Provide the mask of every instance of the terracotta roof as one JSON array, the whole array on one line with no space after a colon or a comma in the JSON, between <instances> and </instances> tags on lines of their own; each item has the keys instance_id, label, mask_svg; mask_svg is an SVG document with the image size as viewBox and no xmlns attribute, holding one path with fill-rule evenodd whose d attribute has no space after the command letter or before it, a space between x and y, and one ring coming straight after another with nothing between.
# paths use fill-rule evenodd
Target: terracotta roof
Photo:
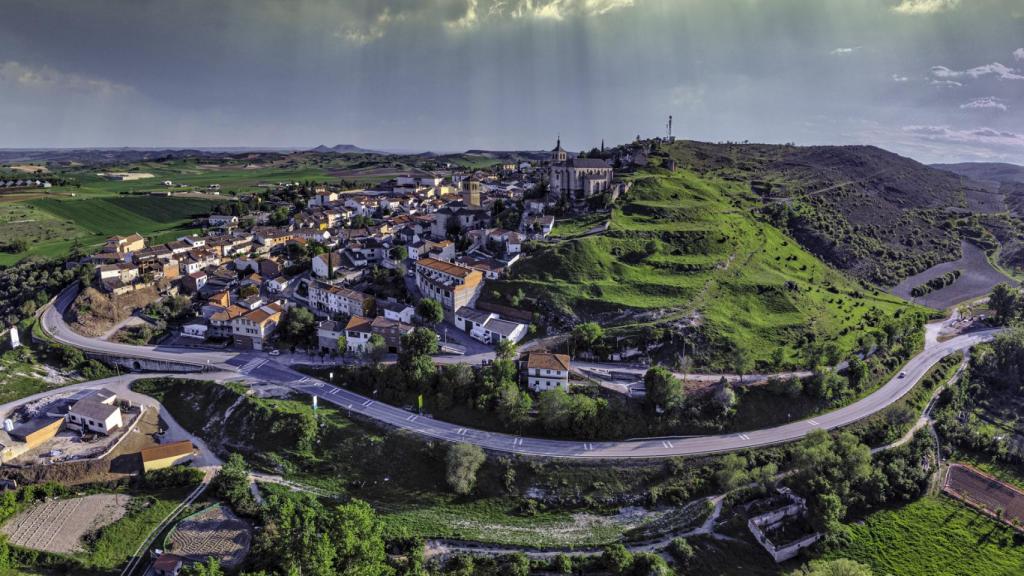
<instances>
[{"instance_id":1,"label":"terracotta roof","mask_svg":"<svg viewBox=\"0 0 1024 576\"><path fill-rule=\"evenodd\" d=\"M416 262L417 266L421 266L459 278L464 278L470 274L472 270L468 268L447 262L428 257L420 259Z\"/></svg>"},{"instance_id":2,"label":"terracotta roof","mask_svg":"<svg viewBox=\"0 0 1024 576\"><path fill-rule=\"evenodd\" d=\"M349 320L346 326L346 330L369 333L371 330L372 321L370 319L357 315L353 315Z\"/></svg>"},{"instance_id":3,"label":"terracotta roof","mask_svg":"<svg viewBox=\"0 0 1024 576\"><path fill-rule=\"evenodd\" d=\"M527 365L528 369L542 369L568 371L570 368L570 360L569 356L560 354L540 353L531 353L528 358Z\"/></svg>"},{"instance_id":4,"label":"terracotta roof","mask_svg":"<svg viewBox=\"0 0 1024 576\"><path fill-rule=\"evenodd\" d=\"M261 307L244 315L245 319L253 322L257 324L262 324L275 317L275 316L279 317L282 311L282 307L276 303L272 303Z\"/></svg>"},{"instance_id":5,"label":"terracotta roof","mask_svg":"<svg viewBox=\"0 0 1024 576\"><path fill-rule=\"evenodd\" d=\"M140 454L143 462L147 462L164 459L175 456L182 456L192 454L195 449L191 441L186 440L182 441L164 444L140 450Z\"/></svg>"}]
</instances>

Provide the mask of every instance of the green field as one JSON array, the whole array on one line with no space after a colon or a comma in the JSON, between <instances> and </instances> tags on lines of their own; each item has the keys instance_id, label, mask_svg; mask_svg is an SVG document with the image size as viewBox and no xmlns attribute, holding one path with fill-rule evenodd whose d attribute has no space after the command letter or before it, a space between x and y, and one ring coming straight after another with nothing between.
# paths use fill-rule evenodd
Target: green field
<instances>
[{"instance_id":1,"label":"green field","mask_svg":"<svg viewBox=\"0 0 1024 576\"><path fill-rule=\"evenodd\" d=\"M1013 529L1003 526L976 512L945 497L926 497L898 509L877 512L867 517L863 524L851 524L851 544L831 553L829 557L846 557L872 566L877 574L898 574L902 576L964 575L981 576L1010 576L1024 573L1024 549Z\"/></svg>"},{"instance_id":2,"label":"green field","mask_svg":"<svg viewBox=\"0 0 1024 576\"><path fill-rule=\"evenodd\" d=\"M489 283L483 297L507 303L516 291L546 302L567 315L597 320L609 327L608 317L619 318L620 329L642 325L628 321L626 311L658 311L658 323L693 318L713 348L742 347L758 360L767 360L776 346L784 342L786 359L797 360L802 340L823 338L837 341L844 353L854 349L858 337L869 327L863 317L873 309L887 316L908 305L904 301L858 283L820 261L774 227L754 216L759 204L742 184L684 172L670 173L658 170L635 175L632 189L613 207L611 228L607 233L542 246L517 266L508 282ZM590 224L589 220L581 225L561 224L563 230L576 231Z\"/></svg>"},{"instance_id":3,"label":"green field","mask_svg":"<svg viewBox=\"0 0 1024 576\"><path fill-rule=\"evenodd\" d=\"M0 265L12 264L30 255L57 257L65 256L76 242L86 249L95 247L112 235L125 235L138 232L152 242L164 242L194 231L190 226L193 217L209 213L215 201L201 198L186 198L151 196L118 196L65 199L42 198L0 206L0 218L17 219L32 219L36 227L34 232L22 231L30 240L28 251L18 254L0 253ZM0 243L17 228L8 230L8 225L0 224Z\"/></svg>"}]
</instances>

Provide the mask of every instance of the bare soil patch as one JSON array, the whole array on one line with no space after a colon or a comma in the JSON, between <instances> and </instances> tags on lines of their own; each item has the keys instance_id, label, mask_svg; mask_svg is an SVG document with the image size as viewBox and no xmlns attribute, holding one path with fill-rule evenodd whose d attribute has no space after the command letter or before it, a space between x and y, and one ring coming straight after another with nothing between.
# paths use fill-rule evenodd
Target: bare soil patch
<instances>
[{"instance_id":1,"label":"bare soil patch","mask_svg":"<svg viewBox=\"0 0 1024 576\"><path fill-rule=\"evenodd\" d=\"M1016 524L1024 522L1024 493L1012 486L968 466L953 463L949 469L943 490L948 494L990 514L999 517L1005 522Z\"/></svg>"},{"instance_id":2,"label":"bare soil patch","mask_svg":"<svg viewBox=\"0 0 1024 576\"><path fill-rule=\"evenodd\" d=\"M134 311L156 301L160 297L153 287L147 287L121 295L106 295L91 287L83 290L69 308L68 314L72 328L77 332L86 336L97 337L103 336L117 324L130 316Z\"/></svg>"},{"instance_id":3,"label":"bare soil patch","mask_svg":"<svg viewBox=\"0 0 1024 576\"><path fill-rule=\"evenodd\" d=\"M1003 282L1017 283L992 266L983 250L966 241L962 241L962 257L957 260L941 263L913 276L907 278L890 290L893 294L916 303L936 309L945 309L967 300L985 295L996 285ZM961 271L960 277L950 285L917 298L911 297L911 292L914 288L942 275L957 270Z\"/></svg>"},{"instance_id":4,"label":"bare soil patch","mask_svg":"<svg viewBox=\"0 0 1024 576\"><path fill-rule=\"evenodd\" d=\"M82 537L112 523L124 516L131 497L117 494L97 494L62 500L55 499L37 504L13 517L0 528L0 532L7 535L10 543L18 546L55 553L76 553L84 550Z\"/></svg>"},{"instance_id":5,"label":"bare soil patch","mask_svg":"<svg viewBox=\"0 0 1024 576\"><path fill-rule=\"evenodd\" d=\"M251 529L248 523L241 519L225 506L215 505L181 521L168 536L166 547L169 552L195 560L202 561L211 556L217 558L224 567L229 569L239 565L247 554L251 543Z\"/></svg>"}]
</instances>

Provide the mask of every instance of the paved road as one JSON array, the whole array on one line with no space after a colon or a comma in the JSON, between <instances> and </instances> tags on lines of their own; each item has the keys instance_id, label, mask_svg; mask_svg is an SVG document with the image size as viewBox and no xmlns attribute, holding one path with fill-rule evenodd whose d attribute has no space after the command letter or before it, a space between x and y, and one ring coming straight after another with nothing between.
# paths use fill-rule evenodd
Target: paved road
<instances>
[{"instance_id":1,"label":"paved road","mask_svg":"<svg viewBox=\"0 0 1024 576\"><path fill-rule=\"evenodd\" d=\"M260 353L221 352L163 348L158 346L132 346L91 339L74 333L64 323L58 312L52 308L43 312L44 326L50 335L60 341L86 350L189 362L241 373L250 378L286 385L298 391L319 396L326 401L365 417L430 438L475 444L490 451L559 458L588 459L615 459L652 458L717 453L777 444L798 440L814 429L832 429L853 423L890 405L906 394L931 366L947 355L991 339L999 330L987 330L959 336L943 342L930 341L925 350L910 360L904 368L905 376L894 378L870 395L850 405L826 414L776 427L731 434L599 442L568 441L523 437L468 428L418 415L306 376Z\"/></svg>"}]
</instances>

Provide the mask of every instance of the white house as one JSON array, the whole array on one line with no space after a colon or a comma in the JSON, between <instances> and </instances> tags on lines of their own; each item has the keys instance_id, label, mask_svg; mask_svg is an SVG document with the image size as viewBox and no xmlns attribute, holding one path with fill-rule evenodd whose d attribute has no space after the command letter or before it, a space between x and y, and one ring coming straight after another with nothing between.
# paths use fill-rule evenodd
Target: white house
<instances>
[{"instance_id":1,"label":"white house","mask_svg":"<svg viewBox=\"0 0 1024 576\"><path fill-rule=\"evenodd\" d=\"M183 324L181 333L183 337L193 338L199 340L205 340L209 327L208 322L205 318L197 317L197 318Z\"/></svg>"},{"instance_id":2,"label":"white house","mask_svg":"<svg viewBox=\"0 0 1024 576\"><path fill-rule=\"evenodd\" d=\"M90 431L106 434L124 425L119 408L115 405L116 395L101 392L90 395L74 403L67 414L66 420L71 426Z\"/></svg>"},{"instance_id":3,"label":"white house","mask_svg":"<svg viewBox=\"0 0 1024 576\"><path fill-rule=\"evenodd\" d=\"M346 342L347 350L351 353L361 354L367 351L369 340L372 334L371 320L361 316L353 315L349 320L345 328Z\"/></svg>"},{"instance_id":4,"label":"white house","mask_svg":"<svg viewBox=\"0 0 1024 576\"><path fill-rule=\"evenodd\" d=\"M468 307L462 307L455 313L455 325L475 339L486 344L495 344L500 341L507 340L517 343L526 336L528 329L527 325L501 319L498 314L478 310Z\"/></svg>"},{"instance_id":5,"label":"white house","mask_svg":"<svg viewBox=\"0 0 1024 576\"><path fill-rule=\"evenodd\" d=\"M569 385L570 358L566 355L545 353L532 353L528 356L526 367L528 388L536 392L544 391L560 387L567 392Z\"/></svg>"},{"instance_id":6,"label":"white house","mask_svg":"<svg viewBox=\"0 0 1024 576\"><path fill-rule=\"evenodd\" d=\"M407 324L411 324L414 314L414 307L406 303L390 302L379 302L378 307L383 310L383 314L385 318L401 322Z\"/></svg>"},{"instance_id":7,"label":"white house","mask_svg":"<svg viewBox=\"0 0 1024 576\"><path fill-rule=\"evenodd\" d=\"M237 216L216 214L211 214L208 218L208 224L212 227L237 226L239 221Z\"/></svg>"}]
</instances>

